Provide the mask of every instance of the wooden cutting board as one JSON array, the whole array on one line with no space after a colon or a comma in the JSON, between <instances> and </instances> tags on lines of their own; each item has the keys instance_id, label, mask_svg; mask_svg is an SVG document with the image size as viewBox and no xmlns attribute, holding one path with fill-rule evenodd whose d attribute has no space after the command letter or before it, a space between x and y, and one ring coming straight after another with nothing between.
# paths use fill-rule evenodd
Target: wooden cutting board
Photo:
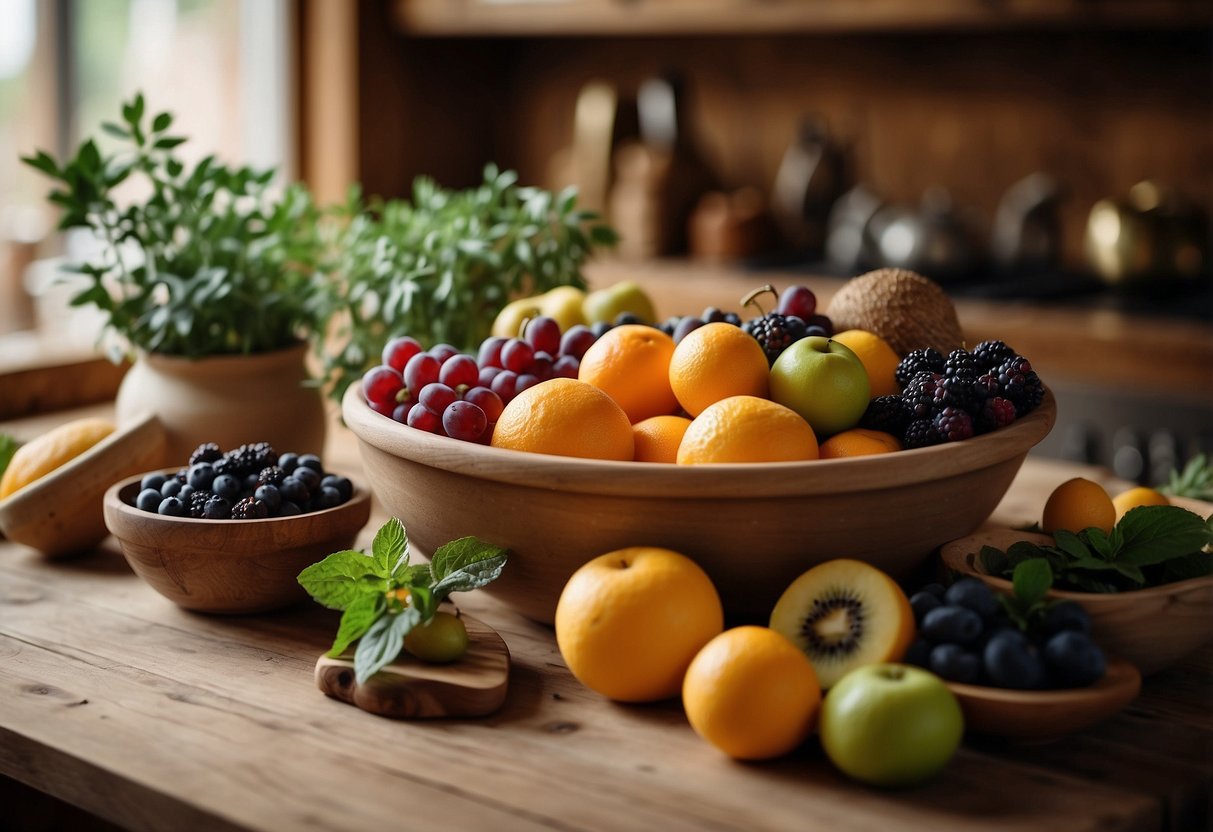
<instances>
[{"instance_id":1,"label":"wooden cutting board","mask_svg":"<svg viewBox=\"0 0 1213 832\"><path fill-rule=\"evenodd\" d=\"M391 664L361 685L355 679L352 650L336 658L321 656L315 665L315 678L318 686L325 694L377 715L400 719L483 716L495 712L503 703L507 694L510 662L509 650L501 636L492 628L478 619L464 614L462 618L469 636L468 652L456 662L444 665L423 662L404 652Z\"/></svg>"}]
</instances>

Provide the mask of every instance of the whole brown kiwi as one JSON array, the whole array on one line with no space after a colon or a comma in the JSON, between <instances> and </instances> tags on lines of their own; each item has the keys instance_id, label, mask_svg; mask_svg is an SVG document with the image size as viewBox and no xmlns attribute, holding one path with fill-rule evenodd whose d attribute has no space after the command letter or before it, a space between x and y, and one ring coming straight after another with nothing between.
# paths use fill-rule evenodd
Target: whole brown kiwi
<instances>
[{"instance_id":1,"label":"whole brown kiwi","mask_svg":"<svg viewBox=\"0 0 1213 832\"><path fill-rule=\"evenodd\" d=\"M954 306L939 285L918 273L904 269L884 268L869 272L851 279L833 296L826 312L836 330L861 329L875 333L885 340L902 357L915 349L932 347L945 355L963 345L963 336Z\"/></svg>"}]
</instances>

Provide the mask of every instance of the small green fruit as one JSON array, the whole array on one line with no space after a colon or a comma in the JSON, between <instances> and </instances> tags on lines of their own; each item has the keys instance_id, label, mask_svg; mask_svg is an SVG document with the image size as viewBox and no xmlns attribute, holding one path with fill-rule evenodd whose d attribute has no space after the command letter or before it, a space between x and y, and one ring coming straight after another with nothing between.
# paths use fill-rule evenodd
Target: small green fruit
<instances>
[{"instance_id":1,"label":"small green fruit","mask_svg":"<svg viewBox=\"0 0 1213 832\"><path fill-rule=\"evenodd\" d=\"M820 440L857 425L868 405L871 390L867 372L857 355L842 343L820 336L811 336L794 342L782 352L770 370L770 393L773 400L799 413L812 427Z\"/></svg>"},{"instance_id":2,"label":"small green fruit","mask_svg":"<svg viewBox=\"0 0 1213 832\"><path fill-rule=\"evenodd\" d=\"M467 631L461 619L457 616L444 612L437 612L431 619L413 628L405 637L403 643L405 649L416 658L433 663L449 663L458 659L466 653L469 643Z\"/></svg>"}]
</instances>

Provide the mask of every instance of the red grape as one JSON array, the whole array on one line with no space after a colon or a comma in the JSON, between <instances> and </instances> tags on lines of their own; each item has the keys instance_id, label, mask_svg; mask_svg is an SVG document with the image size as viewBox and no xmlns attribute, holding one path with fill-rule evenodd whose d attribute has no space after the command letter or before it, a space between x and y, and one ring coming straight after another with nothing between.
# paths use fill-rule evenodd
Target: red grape
<instances>
[{"instance_id":1,"label":"red grape","mask_svg":"<svg viewBox=\"0 0 1213 832\"><path fill-rule=\"evenodd\" d=\"M530 320L525 329L525 338L536 352L542 351L553 355L559 350L561 341L561 332L559 324L552 317L541 316Z\"/></svg>"},{"instance_id":2,"label":"red grape","mask_svg":"<svg viewBox=\"0 0 1213 832\"><path fill-rule=\"evenodd\" d=\"M801 285L796 285L788 288L781 294L775 311L784 315L793 315L807 321L816 311L817 300L815 295L808 287Z\"/></svg>"},{"instance_id":3,"label":"red grape","mask_svg":"<svg viewBox=\"0 0 1213 832\"><path fill-rule=\"evenodd\" d=\"M446 434L452 438L463 441L475 441L483 434L487 426L487 420L485 412L478 405L465 401L455 401L444 410L442 417L442 424Z\"/></svg>"},{"instance_id":4,"label":"red grape","mask_svg":"<svg viewBox=\"0 0 1213 832\"><path fill-rule=\"evenodd\" d=\"M482 367L478 375L478 384L482 387L490 387L494 378L504 370L502 368L495 366L487 366Z\"/></svg>"},{"instance_id":5,"label":"red grape","mask_svg":"<svg viewBox=\"0 0 1213 832\"><path fill-rule=\"evenodd\" d=\"M368 406L374 411L391 419L395 404L382 404L368 400Z\"/></svg>"},{"instance_id":6,"label":"red grape","mask_svg":"<svg viewBox=\"0 0 1213 832\"><path fill-rule=\"evenodd\" d=\"M676 344L680 343L689 333L704 325L704 321L700 318L696 318L688 316L683 318L675 328L673 335L673 339Z\"/></svg>"},{"instance_id":7,"label":"red grape","mask_svg":"<svg viewBox=\"0 0 1213 832\"><path fill-rule=\"evenodd\" d=\"M498 374L492 381L491 386L491 390L496 393L505 402L512 400L515 394L515 387L518 374L509 370L505 370Z\"/></svg>"},{"instance_id":8,"label":"red grape","mask_svg":"<svg viewBox=\"0 0 1213 832\"><path fill-rule=\"evenodd\" d=\"M481 368L494 367L502 368L500 355L502 348L509 339L498 336L491 336L483 341L478 352L477 363Z\"/></svg>"},{"instance_id":9,"label":"red grape","mask_svg":"<svg viewBox=\"0 0 1213 832\"><path fill-rule=\"evenodd\" d=\"M546 352L540 351L536 352L532 364L531 373L535 375L541 380L547 380L553 377L553 371L554 360L552 356Z\"/></svg>"},{"instance_id":10,"label":"red grape","mask_svg":"<svg viewBox=\"0 0 1213 832\"><path fill-rule=\"evenodd\" d=\"M489 424L495 423L499 417L504 407L502 400L496 393L486 387L474 387L465 394L464 401L474 404L483 411Z\"/></svg>"},{"instance_id":11,"label":"red grape","mask_svg":"<svg viewBox=\"0 0 1213 832\"><path fill-rule=\"evenodd\" d=\"M439 360L429 353L419 353L409 360L405 368L403 377L405 386L415 395L428 384L438 381L440 366Z\"/></svg>"},{"instance_id":12,"label":"red grape","mask_svg":"<svg viewBox=\"0 0 1213 832\"><path fill-rule=\"evenodd\" d=\"M502 363L505 368L516 373L524 373L529 371L534 357L534 350L527 342L516 339L512 339L502 347Z\"/></svg>"},{"instance_id":13,"label":"red grape","mask_svg":"<svg viewBox=\"0 0 1213 832\"><path fill-rule=\"evenodd\" d=\"M383 349L382 356L383 364L390 366L401 373L411 358L422 351L422 346L417 340L409 336L399 336L389 340Z\"/></svg>"},{"instance_id":14,"label":"red grape","mask_svg":"<svg viewBox=\"0 0 1213 832\"><path fill-rule=\"evenodd\" d=\"M439 382L434 382L422 388L419 398L421 405L436 415L441 415L449 405L458 399L456 391L447 385Z\"/></svg>"},{"instance_id":15,"label":"red grape","mask_svg":"<svg viewBox=\"0 0 1213 832\"><path fill-rule=\"evenodd\" d=\"M830 318L821 314L814 314L804 319L808 327L817 326L825 330L826 336L832 336L835 332Z\"/></svg>"},{"instance_id":16,"label":"red grape","mask_svg":"<svg viewBox=\"0 0 1213 832\"><path fill-rule=\"evenodd\" d=\"M579 360L575 357L571 355L562 355L557 359L552 368L552 373L553 377L560 377L574 379L578 378L579 368Z\"/></svg>"},{"instance_id":17,"label":"red grape","mask_svg":"<svg viewBox=\"0 0 1213 832\"><path fill-rule=\"evenodd\" d=\"M443 433L441 418L422 406L413 406L407 416L407 424L411 427L424 431L439 434Z\"/></svg>"},{"instance_id":18,"label":"red grape","mask_svg":"<svg viewBox=\"0 0 1213 832\"><path fill-rule=\"evenodd\" d=\"M571 356L579 360L585 352L596 340L594 333L587 327L579 324L572 327L565 332L561 340L559 351L561 355Z\"/></svg>"},{"instance_id":19,"label":"red grape","mask_svg":"<svg viewBox=\"0 0 1213 832\"><path fill-rule=\"evenodd\" d=\"M362 379L362 387L364 396L368 402L386 408L395 406L397 395L405 385L400 372L387 365L379 365L366 372Z\"/></svg>"},{"instance_id":20,"label":"red grape","mask_svg":"<svg viewBox=\"0 0 1213 832\"><path fill-rule=\"evenodd\" d=\"M429 350L430 354L437 358L440 363L443 363L450 358L460 354L458 349L446 343L441 343L436 345Z\"/></svg>"},{"instance_id":21,"label":"red grape","mask_svg":"<svg viewBox=\"0 0 1213 832\"><path fill-rule=\"evenodd\" d=\"M535 375L527 373L518 376L515 382L514 396L517 396L527 389L540 383L540 379Z\"/></svg>"},{"instance_id":22,"label":"red grape","mask_svg":"<svg viewBox=\"0 0 1213 832\"><path fill-rule=\"evenodd\" d=\"M416 402L410 401L396 406L391 415L391 418L400 423L407 424L408 415L413 408L417 406Z\"/></svg>"},{"instance_id":23,"label":"red grape","mask_svg":"<svg viewBox=\"0 0 1213 832\"><path fill-rule=\"evenodd\" d=\"M439 376L439 381L453 388L457 388L461 385L470 386L475 385L479 378L479 369L474 359L467 355L457 355L446 360L442 365Z\"/></svg>"}]
</instances>

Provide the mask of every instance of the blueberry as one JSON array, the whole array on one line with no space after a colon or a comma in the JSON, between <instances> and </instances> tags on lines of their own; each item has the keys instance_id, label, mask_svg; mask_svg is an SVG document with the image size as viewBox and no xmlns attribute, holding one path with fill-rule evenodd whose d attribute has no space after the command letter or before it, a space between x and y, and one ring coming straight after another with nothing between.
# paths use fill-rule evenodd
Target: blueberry
<instances>
[{"instance_id":1,"label":"blueberry","mask_svg":"<svg viewBox=\"0 0 1213 832\"><path fill-rule=\"evenodd\" d=\"M187 483L197 490L210 490L216 475L213 466L208 462L199 462L190 467L187 476Z\"/></svg>"},{"instance_id":2,"label":"blueberry","mask_svg":"<svg viewBox=\"0 0 1213 832\"><path fill-rule=\"evenodd\" d=\"M630 325L634 325L642 323L641 319L634 313L625 311L618 314L613 321L614 326Z\"/></svg>"},{"instance_id":3,"label":"blueberry","mask_svg":"<svg viewBox=\"0 0 1213 832\"><path fill-rule=\"evenodd\" d=\"M302 480L293 475L287 477L279 486L279 490L284 500L300 505L304 505L308 502L309 496L309 490Z\"/></svg>"},{"instance_id":4,"label":"blueberry","mask_svg":"<svg viewBox=\"0 0 1213 832\"><path fill-rule=\"evenodd\" d=\"M810 325L806 328L805 333L806 337L814 336L823 337L828 337L828 334L823 327L816 325Z\"/></svg>"},{"instance_id":5,"label":"blueberry","mask_svg":"<svg viewBox=\"0 0 1213 832\"><path fill-rule=\"evenodd\" d=\"M276 512L282 504L282 496L279 488L273 485L267 484L258 487L255 491L253 496L258 500L264 503L271 514Z\"/></svg>"},{"instance_id":6,"label":"blueberry","mask_svg":"<svg viewBox=\"0 0 1213 832\"><path fill-rule=\"evenodd\" d=\"M914 640L909 646L903 658L904 663L911 664L922 667L928 667L931 653L932 646L930 642L921 637Z\"/></svg>"},{"instance_id":7,"label":"blueberry","mask_svg":"<svg viewBox=\"0 0 1213 832\"><path fill-rule=\"evenodd\" d=\"M298 466L308 468L322 475L324 471L320 458L313 454L304 454L298 457Z\"/></svg>"},{"instance_id":8,"label":"blueberry","mask_svg":"<svg viewBox=\"0 0 1213 832\"><path fill-rule=\"evenodd\" d=\"M998 613L1000 606L993 593L987 585L975 578L963 578L950 586L945 593L944 599L947 604L964 607L976 612L982 619L987 620L992 618Z\"/></svg>"},{"instance_id":9,"label":"blueberry","mask_svg":"<svg viewBox=\"0 0 1213 832\"><path fill-rule=\"evenodd\" d=\"M1049 638L1043 649L1044 662L1053 677L1061 687L1081 687L1089 685L1100 679L1104 675L1106 664L1105 657L1102 651L1086 633L1073 630L1064 630Z\"/></svg>"},{"instance_id":10,"label":"blueberry","mask_svg":"<svg viewBox=\"0 0 1213 832\"><path fill-rule=\"evenodd\" d=\"M319 473L309 466L305 466L302 462L292 476L302 483L309 493L316 489L319 485L322 477Z\"/></svg>"},{"instance_id":11,"label":"blueberry","mask_svg":"<svg viewBox=\"0 0 1213 832\"><path fill-rule=\"evenodd\" d=\"M251 473L242 478L242 491L253 492L258 487L259 479L259 473Z\"/></svg>"},{"instance_id":12,"label":"blueberry","mask_svg":"<svg viewBox=\"0 0 1213 832\"><path fill-rule=\"evenodd\" d=\"M942 605L942 603L936 595L925 591L921 591L911 596L909 600L916 622L921 624L926 614Z\"/></svg>"},{"instance_id":13,"label":"blueberry","mask_svg":"<svg viewBox=\"0 0 1213 832\"><path fill-rule=\"evenodd\" d=\"M734 326L741 326L742 321L739 314L735 312L725 313L723 321Z\"/></svg>"},{"instance_id":14,"label":"blueberry","mask_svg":"<svg viewBox=\"0 0 1213 832\"><path fill-rule=\"evenodd\" d=\"M1043 623L1044 631L1050 635L1068 630L1086 633L1090 633L1090 619L1086 610L1075 601L1058 601L1046 609Z\"/></svg>"},{"instance_id":15,"label":"blueberry","mask_svg":"<svg viewBox=\"0 0 1213 832\"><path fill-rule=\"evenodd\" d=\"M159 492L167 478L162 474L156 473L152 473L145 476L141 482L141 490L153 489Z\"/></svg>"},{"instance_id":16,"label":"blueberry","mask_svg":"<svg viewBox=\"0 0 1213 832\"><path fill-rule=\"evenodd\" d=\"M606 321L599 321L592 324L590 328L595 337L599 338L612 328L611 323Z\"/></svg>"},{"instance_id":17,"label":"blueberry","mask_svg":"<svg viewBox=\"0 0 1213 832\"><path fill-rule=\"evenodd\" d=\"M327 486L335 488L341 496L342 502L348 501L352 495L352 482L346 477L331 474L324 477L320 484L322 488Z\"/></svg>"},{"instance_id":18,"label":"blueberry","mask_svg":"<svg viewBox=\"0 0 1213 832\"><path fill-rule=\"evenodd\" d=\"M165 497L161 501L157 511L161 515L177 517L183 517L186 513L186 509L184 504L177 497Z\"/></svg>"},{"instance_id":19,"label":"blueberry","mask_svg":"<svg viewBox=\"0 0 1213 832\"><path fill-rule=\"evenodd\" d=\"M942 602L944 599L946 592L946 588L942 585L938 583L931 583L922 587L920 591L926 593L933 595Z\"/></svg>"},{"instance_id":20,"label":"blueberry","mask_svg":"<svg viewBox=\"0 0 1213 832\"><path fill-rule=\"evenodd\" d=\"M180 500L184 503L188 503L189 498L197 489L189 483L185 483L180 488L176 496Z\"/></svg>"},{"instance_id":21,"label":"blueberry","mask_svg":"<svg viewBox=\"0 0 1213 832\"><path fill-rule=\"evenodd\" d=\"M177 497L184 483L176 478L172 478L165 481L160 491L162 498Z\"/></svg>"},{"instance_id":22,"label":"blueberry","mask_svg":"<svg viewBox=\"0 0 1213 832\"><path fill-rule=\"evenodd\" d=\"M971 645L982 635L983 625L981 618L974 612L964 607L952 606L941 606L925 614L920 630L923 636L935 643L949 643L963 645Z\"/></svg>"},{"instance_id":23,"label":"blueberry","mask_svg":"<svg viewBox=\"0 0 1213 832\"><path fill-rule=\"evenodd\" d=\"M724 314L722 310L716 307L710 306L705 308L700 318L705 323L724 322Z\"/></svg>"},{"instance_id":24,"label":"blueberry","mask_svg":"<svg viewBox=\"0 0 1213 832\"><path fill-rule=\"evenodd\" d=\"M302 514L302 511L296 503L289 501L283 501L280 506L278 512L278 517L294 516Z\"/></svg>"},{"instance_id":25,"label":"blueberry","mask_svg":"<svg viewBox=\"0 0 1213 832\"><path fill-rule=\"evenodd\" d=\"M995 686L1014 689L1038 689L1043 686L1045 678L1045 668L1038 652L1023 633L1017 630L1004 629L991 636L983 652L983 662L985 673Z\"/></svg>"},{"instance_id":26,"label":"blueberry","mask_svg":"<svg viewBox=\"0 0 1213 832\"><path fill-rule=\"evenodd\" d=\"M292 452L288 452L279 456L277 464L284 472L289 475L295 470L299 463L299 456Z\"/></svg>"},{"instance_id":27,"label":"blueberry","mask_svg":"<svg viewBox=\"0 0 1213 832\"><path fill-rule=\"evenodd\" d=\"M135 506L140 510L154 513L158 511L161 501L164 499L159 490L153 487L147 487L139 492L136 499Z\"/></svg>"},{"instance_id":28,"label":"blueberry","mask_svg":"<svg viewBox=\"0 0 1213 832\"><path fill-rule=\"evenodd\" d=\"M981 659L975 654L956 644L941 644L934 647L930 654L929 669L938 676L946 680L971 685L979 679L982 667Z\"/></svg>"},{"instance_id":29,"label":"blueberry","mask_svg":"<svg viewBox=\"0 0 1213 832\"><path fill-rule=\"evenodd\" d=\"M235 500L239 495L243 485L239 479L229 474L222 474L214 478L212 485L212 490L217 496L222 497L230 502Z\"/></svg>"},{"instance_id":30,"label":"blueberry","mask_svg":"<svg viewBox=\"0 0 1213 832\"><path fill-rule=\"evenodd\" d=\"M203 519L226 519L230 518L231 510L231 502L227 499L216 495L206 502L203 509Z\"/></svg>"},{"instance_id":31,"label":"blueberry","mask_svg":"<svg viewBox=\"0 0 1213 832\"><path fill-rule=\"evenodd\" d=\"M330 486L322 486L311 503L314 510L321 510L331 508L340 505L343 501L338 490Z\"/></svg>"}]
</instances>

